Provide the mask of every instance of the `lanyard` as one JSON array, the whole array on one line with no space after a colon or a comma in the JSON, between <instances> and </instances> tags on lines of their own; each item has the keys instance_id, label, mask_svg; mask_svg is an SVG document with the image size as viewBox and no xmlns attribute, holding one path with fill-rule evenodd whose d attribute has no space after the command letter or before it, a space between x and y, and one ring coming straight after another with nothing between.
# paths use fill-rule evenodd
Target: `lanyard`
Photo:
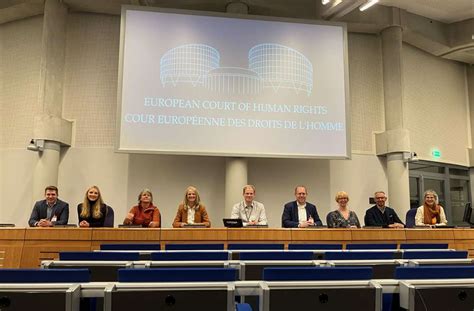
<instances>
[{"instance_id":1,"label":"lanyard","mask_svg":"<svg viewBox=\"0 0 474 311\"><path fill-rule=\"evenodd\" d=\"M250 221L250 217L252 213L253 205L251 205L248 207L243 204L244 206L244 210L246 217L246 221L248 222Z\"/></svg>"}]
</instances>

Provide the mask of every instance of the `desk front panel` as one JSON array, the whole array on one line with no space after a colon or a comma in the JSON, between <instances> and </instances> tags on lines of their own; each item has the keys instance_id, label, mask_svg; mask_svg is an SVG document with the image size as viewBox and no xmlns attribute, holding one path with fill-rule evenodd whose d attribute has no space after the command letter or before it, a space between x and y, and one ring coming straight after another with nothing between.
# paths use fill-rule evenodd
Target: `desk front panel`
<instances>
[{"instance_id":1,"label":"desk front panel","mask_svg":"<svg viewBox=\"0 0 474 311\"><path fill-rule=\"evenodd\" d=\"M284 229L262 228L229 228L227 233L228 237L228 243L266 243L285 244L285 248L291 240L291 229Z\"/></svg>"},{"instance_id":2,"label":"desk front panel","mask_svg":"<svg viewBox=\"0 0 474 311\"><path fill-rule=\"evenodd\" d=\"M26 228L25 239L20 266L22 268L36 268L40 266L42 260L58 260L60 251L90 251L91 245L92 229L88 228Z\"/></svg>"},{"instance_id":3,"label":"desk front panel","mask_svg":"<svg viewBox=\"0 0 474 311\"><path fill-rule=\"evenodd\" d=\"M94 228L92 232L92 240L91 244L92 250L96 250L100 249L100 244L115 244L121 243L125 244L134 243L160 243L161 230L153 228Z\"/></svg>"},{"instance_id":4,"label":"desk front panel","mask_svg":"<svg viewBox=\"0 0 474 311\"><path fill-rule=\"evenodd\" d=\"M98 249L102 243L161 243L162 247L167 243L222 243L226 245L230 243L284 243L287 247L287 243L340 243L344 244L353 243L448 243L449 247L461 250L468 250L470 258L474 257L474 229L463 228L457 229L326 229L296 229L250 228L232 229L220 228L160 229L86 228L0 228L0 264L5 268L18 268L39 267L41 260L48 260L57 259L59 251L87 251Z\"/></svg>"},{"instance_id":5,"label":"desk front panel","mask_svg":"<svg viewBox=\"0 0 474 311\"><path fill-rule=\"evenodd\" d=\"M195 243L221 243L225 244L227 241L227 228L171 228L169 229L161 229L161 246L163 250L166 244L176 244L180 243L184 244Z\"/></svg>"},{"instance_id":6,"label":"desk front panel","mask_svg":"<svg viewBox=\"0 0 474 311\"><path fill-rule=\"evenodd\" d=\"M325 228L317 229L312 229L296 228L291 230L291 243L297 244L300 243L310 243L337 244L341 244L350 243L351 239L351 230L349 229L336 228L332 229Z\"/></svg>"},{"instance_id":7,"label":"desk front panel","mask_svg":"<svg viewBox=\"0 0 474 311\"><path fill-rule=\"evenodd\" d=\"M0 233L0 268L19 268L24 243L25 233L25 228L1 228Z\"/></svg>"}]
</instances>

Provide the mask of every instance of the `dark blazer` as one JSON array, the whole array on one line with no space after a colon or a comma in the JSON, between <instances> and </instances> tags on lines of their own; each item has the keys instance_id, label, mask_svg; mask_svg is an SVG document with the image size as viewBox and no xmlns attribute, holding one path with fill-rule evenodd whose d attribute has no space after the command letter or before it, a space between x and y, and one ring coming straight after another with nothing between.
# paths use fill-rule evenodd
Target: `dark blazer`
<instances>
[{"instance_id":1,"label":"dark blazer","mask_svg":"<svg viewBox=\"0 0 474 311\"><path fill-rule=\"evenodd\" d=\"M293 201L285 204L284 209L282 216L282 227L287 228L293 228L298 227L299 222L298 211L297 201ZM316 206L310 203L306 202L306 208L307 220L311 216L313 219L316 226L321 226L323 225L317 212Z\"/></svg>"},{"instance_id":2,"label":"dark blazer","mask_svg":"<svg viewBox=\"0 0 474 311\"><path fill-rule=\"evenodd\" d=\"M68 223L69 211L69 204L61 200L57 199L57 201L53 208L50 219L56 215L57 220L53 222L52 221L53 225L65 225ZM36 202L34 206L28 223L30 227L34 227L36 222L42 219L47 219L47 205L46 200L42 200Z\"/></svg>"},{"instance_id":3,"label":"dark blazer","mask_svg":"<svg viewBox=\"0 0 474 311\"><path fill-rule=\"evenodd\" d=\"M376 205L375 205L371 207L371 208L367 210L364 218L365 226L387 226L390 224L397 223L404 224L399 218L395 211L391 207L386 206L383 215Z\"/></svg>"}]
</instances>

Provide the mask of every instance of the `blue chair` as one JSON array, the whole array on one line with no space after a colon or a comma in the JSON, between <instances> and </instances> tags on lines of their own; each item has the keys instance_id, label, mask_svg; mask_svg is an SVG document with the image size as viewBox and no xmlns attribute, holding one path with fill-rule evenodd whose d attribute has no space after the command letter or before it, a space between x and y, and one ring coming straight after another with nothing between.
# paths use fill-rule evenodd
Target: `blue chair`
<instances>
[{"instance_id":1,"label":"blue chair","mask_svg":"<svg viewBox=\"0 0 474 311\"><path fill-rule=\"evenodd\" d=\"M59 252L59 260L80 261L88 261L86 260L93 261L139 261L139 252Z\"/></svg>"},{"instance_id":2,"label":"blue chair","mask_svg":"<svg viewBox=\"0 0 474 311\"><path fill-rule=\"evenodd\" d=\"M224 250L224 244L166 244L165 246L165 250Z\"/></svg>"},{"instance_id":3,"label":"blue chair","mask_svg":"<svg viewBox=\"0 0 474 311\"><path fill-rule=\"evenodd\" d=\"M402 258L405 259L451 259L468 258L468 252L466 251L452 251L447 250L443 251L404 251L403 254Z\"/></svg>"},{"instance_id":4,"label":"blue chair","mask_svg":"<svg viewBox=\"0 0 474 311\"><path fill-rule=\"evenodd\" d=\"M81 283L90 282L89 269L0 269L0 283L72 283Z\"/></svg>"},{"instance_id":5,"label":"blue chair","mask_svg":"<svg viewBox=\"0 0 474 311\"><path fill-rule=\"evenodd\" d=\"M231 243L233 244L228 244L227 250L283 250L284 248L284 244L276 243L260 243L262 244L254 243Z\"/></svg>"},{"instance_id":6,"label":"blue chair","mask_svg":"<svg viewBox=\"0 0 474 311\"><path fill-rule=\"evenodd\" d=\"M392 249L396 250L397 248L397 244L395 243L391 243L387 244L348 244L346 245L346 249L351 250L361 250L384 249Z\"/></svg>"},{"instance_id":7,"label":"blue chair","mask_svg":"<svg viewBox=\"0 0 474 311\"><path fill-rule=\"evenodd\" d=\"M138 244L101 244L100 249L103 250L155 250L160 250L161 248L160 244L151 243L145 244L141 244L136 243Z\"/></svg>"},{"instance_id":8,"label":"blue chair","mask_svg":"<svg viewBox=\"0 0 474 311\"><path fill-rule=\"evenodd\" d=\"M251 311L253 310L249 304L247 303L237 303L236 306L236 311Z\"/></svg>"},{"instance_id":9,"label":"blue chair","mask_svg":"<svg viewBox=\"0 0 474 311\"><path fill-rule=\"evenodd\" d=\"M240 261L261 260L313 260L313 252L295 252L273 251L267 252L244 252L240 253Z\"/></svg>"},{"instance_id":10,"label":"blue chair","mask_svg":"<svg viewBox=\"0 0 474 311\"><path fill-rule=\"evenodd\" d=\"M395 259L396 252L388 251L374 251L372 252L329 252L325 254L325 259L328 260L374 260Z\"/></svg>"},{"instance_id":11,"label":"blue chair","mask_svg":"<svg viewBox=\"0 0 474 311\"><path fill-rule=\"evenodd\" d=\"M114 211L111 206L106 206L106 214L104 222L104 227L114 227Z\"/></svg>"},{"instance_id":12,"label":"blue chair","mask_svg":"<svg viewBox=\"0 0 474 311\"><path fill-rule=\"evenodd\" d=\"M400 267L396 268L395 273L395 279L442 279L467 278L474 278L474 266L421 266L419 267Z\"/></svg>"},{"instance_id":13,"label":"blue chair","mask_svg":"<svg viewBox=\"0 0 474 311\"><path fill-rule=\"evenodd\" d=\"M223 261L229 260L229 253L225 251L219 252L212 252L214 251L204 252L194 251L186 252L157 252L151 253L151 260L156 261L209 261L216 260Z\"/></svg>"},{"instance_id":14,"label":"blue chair","mask_svg":"<svg viewBox=\"0 0 474 311\"><path fill-rule=\"evenodd\" d=\"M118 269L118 278L119 282L230 282L236 280L237 273L237 269L233 268L152 268L148 269Z\"/></svg>"},{"instance_id":15,"label":"blue chair","mask_svg":"<svg viewBox=\"0 0 474 311\"><path fill-rule=\"evenodd\" d=\"M368 280L372 279L372 267L276 267L274 268L264 268L263 273L263 281L299 281L322 280Z\"/></svg>"},{"instance_id":16,"label":"blue chair","mask_svg":"<svg viewBox=\"0 0 474 311\"><path fill-rule=\"evenodd\" d=\"M415 217L417 210L417 208L411 208L411 209L407 211L406 215L406 219L405 224L406 222L406 228L411 228L415 227Z\"/></svg>"},{"instance_id":17,"label":"blue chair","mask_svg":"<svg viewBox=\"0 0 474 311\"><path fill-rule=\"evenodd\" d=\"M289 250L342 250L342 244L322 244L316 243L318 244L289 244L288 247Z\"/></svg>"},{"instance_id":18,"label":"blue chair","mask_svg":"<svg viewBox=\"0 0 474 311\"><path fill-rule=\"evenodd\" d=\"M448 244L446 243L404 243L400 244L400 249L448 249Z\"/></svg>"}]
</instances>

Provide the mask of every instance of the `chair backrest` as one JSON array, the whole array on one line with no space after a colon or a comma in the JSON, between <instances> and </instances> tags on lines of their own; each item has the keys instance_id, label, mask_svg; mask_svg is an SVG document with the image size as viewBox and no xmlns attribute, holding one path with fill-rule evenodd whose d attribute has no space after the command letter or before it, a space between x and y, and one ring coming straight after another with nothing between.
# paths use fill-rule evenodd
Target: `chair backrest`
<instances>
[{"instance_id":1,"label":"chair backrest","mask_svg":"<svg viewBox=\"0 0 474 311\"><path fill-rule=\"evenodd\" d=\"M230 250L283 250L284 248L284 244L274 243L231 243L230 245L229 243L227 249Z\"/></svg>"},{"instance_id":2,"label":"chair backrest","mask_svg":"<svg viewBox=\"0 0 474 311\"><path fill-rule=\"evenodd\" d=\"M275 267L273 268L264 268L263 273L263 280L268 281L281 281L326 280L370 280L372 277L372 267Z\"/></svg>"},{"instance_id":3,"label":"chair backrest","mask_svg":"<svg viewBox=\"0 0 474 311\"><path fill-rule=\"evenodd\" d=\"M156 261L213 261L217 260L221 261L230 259L230 253L226 251L188 251L190 252L182 251L184 252L178 251L180 252L157 252L151 253L151 260Z\"/></svg>"},{"instance_id":4,"label":"chair backrest","mask_svg":"<svg viewBox=\"0 0 474 311\"><path fill-rule=\"evenodd\" d=\"M379 260L388 259L395 259L396 252L390 251L376 251L364 252L354 251L352 252L328 252L324 255L326 260L372 260L381 259Z\"/></svg>"},{"instance_id":5,"label":"chair backrest","mask_svg":"<svg viewBox=\"0 0 474 311\"><path fill-rule=\"evenodd\" d=\"M313 260L313 252L304 252L306 251L299 252L295 252L273 251L266 252L244 252L240 253L240 261L251 260Z\"/></svg>"},{"instance_id":6,"label":"chair backrest","mask_svg":"<svg viewBox=\"0 0 474 311\"><path fill-rule=\"evenodd\" d=\"M133 243L129 244L101 244L100 247L101 250L160 250L161 248L160 244L152 243Z\"/></svg>"},{"instance_id":7,"label":"chair backrest","mask_svg":"<svg viewBox=\"0 0 474 311\"><path fill-rule=\"evenodd\" d=\"M448 244L446 243L404 243L400 244L400 249L448 249Z\"/></svg>"},{"instance_id":8,"label":"chair backrest","mask_svg":"<svg viewBox=\"0 0 474 311\"><path fill-rule=\"evenodd\" d=\"M289 250L342 250L342 244L325 244L317 243L315 244L289 244L288 247Z\"/></svg>"},{"instance_id":9,"label":"chair backrest","mask_svg":"<svg viewBox=\"0 0 474 311\"><path fill-rule=\"evenodd\" d=\"M397 267L395 271L395 279L435 279L470 278L474 278L474 266L420 266L416 267Z\"/></svg>"},{"instance_id":10,"label":"chair backrest","mask_svg":"<svg viewBox=\"0 0 474 311\"><path fill-rule=\"evenodd\" d=\"M106 212L106 216L104 222L104 227L114 227L114 211L112 207L108 206L105 207L107 207Z\"/></svg>"},{"instance_id":11,"label":"chair backrest","mask_svg":"<svg viewBox=\"0 0 474 311\"><path fill-rule=\"evenodd\" d=\"M411 228L415 227L415 217L417 210L417 208L411 208L411 209L407 211L406 216L406 222L405 220L406 226L407 228Z\"/></svg>"},{"instance_id":12,"label":"chair backrest","mask_svg":"<svg viewBox=\"0 0 474 311\"><path fill-rule=\"evenodd\" d=\"M236 280L237 273L237 269L233 268L156 268L140 269L118 269L118 278L119 282L227 282Z\"/></svg>"},{"instance_id":13,"label":"chair backrest","mask_svg":"<svg viewBox=\"0 0 474 311\"><path fill-rule=\"evenodd\" d=\"M468 252L466 251L455 251L445 250L442 250L438 251L404 251L403 254L402 258L405 259L448 259L467 258L468 256Z\"/></svg>"},{"instance_id":14,"label":"chair backrest","mask_svg":"<svg viewBox=\"0 0 474 311\"><path fill-rule=\"evenodd\" d=\"M165 250L224 250L224 244L221 244L217 243L215 244L166 244L165 246Z\"/></svg>"},{"instance_id":15,"label":"chair backrest","mask_svg":"<svg viewBox=\"0 0 474 311\"><path fill-rule=\"evenodd\" d=\"M59 252L59 260L81 261L88 260L93 261L91 260L104 261L139 261L139 252Z\"/></svg>"},{"instance_id":16,"label":"chair backrest","mask_svg":"<svg viewBox=\"0 0 474 311\"><path fill-rule=\"evenodd\" d=\"M0 283L68 283L72 282L77 283L90 282L89 269L0 269Z\"/></svg>"},{"instance_id":17,"label":"chair backrest","mask_svg":"<svg viewBox=\"0 0 474 311\"><path fill-rule=\"evenodd\" d=\"M384 244L377 244L374 243L370 244L348 244L346 245L346 249L356 250L361 250L368 249L366 250L379 249L397 249L397 245L396 243L392 244L382 243Z\"/></svg>"}]
</instances>

